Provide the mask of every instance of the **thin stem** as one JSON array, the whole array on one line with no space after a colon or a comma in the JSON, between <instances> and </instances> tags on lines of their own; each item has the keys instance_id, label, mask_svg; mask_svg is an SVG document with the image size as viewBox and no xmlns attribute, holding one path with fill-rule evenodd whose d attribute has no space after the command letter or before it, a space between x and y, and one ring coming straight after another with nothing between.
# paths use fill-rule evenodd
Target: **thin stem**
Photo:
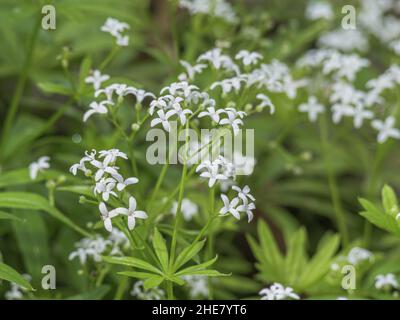
<instances>
[{"instance_id":1,"label":"thin stem","mask_svg":"<svg viewBox=\"0 0 400 320\"><path fill-rule=\"evenodd\" d=\"M103 62L101 64L99 69L102 71L105 69L115 56L119 50L119 46L115 45Z\"/></svg>"},{"instance_id":2,"label":"thin stem","mask_svg":"<svg viewBox=\"0 0 400 320\"><path fill-rule=\"evenodd\" d=\"M26 59L21 73L17 83L11 103L9 111L7 114L4 124L0 146L2 151L0 155L0 160L2 160L4 154L3 150L5 144L8 139L8 136L14 121L26 83L32 62L34 54L41 23L41 15L39 14L31 35L29 41Z\"/></svg>"},{"instance_id":3,"label":"thin stem","mask_svg":"<svg viewBox=\"0 0 400 320\"><path fill-rule=\"evenodd\" d=\"M328 130L326 117L322 115L320 122L320 133L322 148L324 159L325 167L331 198L333 205L336 218L337 225L342 238L342 242L345 247L349 244L349 239L348 232L346 224L346 220L343 208L340 194L335 173L332 167L330 148L330 144L328 136Z\"/></svg>"}]
</instances>

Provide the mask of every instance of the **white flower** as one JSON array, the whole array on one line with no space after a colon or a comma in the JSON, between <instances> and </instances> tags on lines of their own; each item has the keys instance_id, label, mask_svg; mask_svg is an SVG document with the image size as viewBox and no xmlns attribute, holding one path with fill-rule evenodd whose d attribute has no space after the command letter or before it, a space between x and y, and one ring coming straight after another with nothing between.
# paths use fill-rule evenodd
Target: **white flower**
<instances>
[{"instance_id":1,"label":"white flower","mask_svg":"<svg viewBox=\"0 0 400 320\"><path fill-rule=\"evenodd\" d=\"M40 157L36 162L32 162L29 166L29 174L31 179L34 180L35 180L39 172L43 172L46 169L50 168L50 163L49 165L50 157L46 156L42 156L44 157Z\"/></svg>"},{"instance_id":2,"label":"white flower","mask_svg":"<svg viewBox=\"0 0 400 320\"><path fill-rule=\"evenodd\" d=\"M340 50L345 52L349 52L355 50L364 51L368 49L368 41L366 37L365 37L363 33L357 30L345 30L339 29L327 33L321 36L318 42L320 46L332 48Z\"/></svg>"},{"instance_id":3,"label":"white flower","mask_svg":"<svg viewBox=\"0 0 400 320\"><path fill-rule=\"evenodd\" d=\"M186 281L189 288L189 293L192 298L201 297L208 297L209 292L208 285L207 277L205 276L186 275L181 278Z\"/></svg>"},{"instance_id":4,"label":"white flower","mask_svg":"<svg viewBox=\"0 0 400 320\"><path fill-rule=\"evenodd\" d=\"M355 128L361 128L361 127L363 123L364 119L372 119L374 116L373 112L369 111L370 110L365 110L363 105L361 104L357 104L357 105L353 110L354 124Z\"/></svg>"},{"instance_id":5,"label":"white flower","mask_svg":"<svg viewBox=\"0 0 400 320\"><path fill-rule=\"evenodd\" d=\"M13 282L11 282L11 286L10 290L5 293L5 299L8 300L20 300L24 298L24 294L26 291L26 289ZM32 277L28 274L23 274L22 276L28 281L30 282L32 279Z\"/></svg>"},{"instance_id":6,"label":"white flower","mask_svg":"<svg viewBox=\"0 0 400 320\"><path fill-rule=\"evenodd\" d=\"M238 197L244 201L247 201L249 198L251 201L255 201L255 197L250 194L250 187L247 185L243 187L243 189L237 186L232 186L232 189L238 192Z\"/></svg>"},{"instance_id":7,"label":"white flower","mask_svg":"<svg viewBox=\"0 0 400 320\"><path fill-rule=\"evenodd\" d=\"M175 114L177 112L174 110L170 110L165 113L163 110L158 110L157 112L158 118L154 118L151 122L151 127L153 127L161 123L165 131L170 132L170 124L168 120L171 116Z\"/></svg>"},{"instance_id":8,"label":"white flower","mask_svg":"<svg viewBox=\"0 0 400 320\"><path fill-rule=\"evenodd\" d=\"M395 128L394 129L395 122L395 118L392 116L388 116L385 121L379 120L377 119L372 121L372 127L378 131L379 131L377 139L379 143L383 143L389 138L391 138L400 139L400 130Z\"/></svg>"},{"instance_id":9,"label":"white flower","mask_svg":"<svg viewBox=\"0 0 400 320\"><path fill-rule=\"evenodd\" d=\"M224 194L221 194L221 198L223 202L224 206L220 209L219 213L222 215L225 215L229 213L233 215L235 218L239 220L240 219L240 215L237 208L238 205L240 200L236 197L230 201L228 197Z\"/></svg>"},{"instance_id":10,"label":"white flower","mask_svg":"<svg viewBox=\"0 0 400 320\"><path fill-rule=\"evenodd\" d=\"M182 201L181 206L181 211L183 215L185 221L190 221L198 212L198 208L197 204L193 202L188 199L184 198ZM178 202L175 201L172 206L171 211L172 214L176 214L176 213L178 206Z\"/></svg>"},{"instance_id":11,"label":"white flower","mask_svg":"<svg viewBox=\"0 0 400 320\"><path fill-rule=\"evenodd\" d=\"M95 184L94 192L95 196L98 193L102 195L103 200L107 202L109 199L110 195L117 197L117 194L113 191L116 185L115 179L111 178L103 178Z\"/></svg>"},{"instance_id":12,"label":"white flower","mask_svg":"<svg viewBox=\"0 0 400 320\"><path fill-rule=\"evenodd\" d=\"M275 107L271 101L269 97L264 94L260 93L261 94L257 94L256 98L262 101L261 102L259 105L262 108L268 107L270 108L270 112L272 115L275 111Z\"/></svg>"},{"instance_id":13,"label":"white flower","mask_svg":"<svg viewBox=\"0 0 400 320\"><path fill-rule=\"evenodd\" d=\"M117 175L118 173L117 171L118 167L113 166L109 166L109 165L103 162L101 162L97 160L94 160L90 162L92 165L98 169L95 175L95 181L99 181L103 176L106 173L108 173L112 175Z\"/></svg>"},{"instance_id":14,"label":"white flower","mask_svg":"<svg viewBox=\"0 0 400 320\"><path fill-rule=\"evenodd\" d=\"M187 61L181 60L180 63L185 69L189 79L192 81L197 73L201 73L203 69L204 69L208 66L204 64L197 64L193 66L189 63Z\"/></svg>"},{"instance_id":15,"label":"white flower","mask_svg":"<svg viewBox=\"0 0 400 320\"><path fill-rule=\"evenodd\" d=\"M113 103L109 101L103 101L99 103L92 101L89 106L90 110L86 111L83 117L83 121L86 122L90 116L97 113L100 114L107 114L108 110L106 106L107 105L112 105Z\"/></svg>"},{"instance_id":16,"label":"white flower","mask_svg":"<svg viewBox=\"0 0 400 320\"><path fill-rule=\"evenodd\" d=\"M103 162L105 166L116 161L118 157L125 159L128 159L127 155L119 150L120 149L112 149L108 150L103 150L99 152L99 158L104 158Z\"/></svg>"},{"instance_id":17,"label":"white flower","mask_svg":"<svg viewBox=\"0 0 400 320\"><path fill-rule=\"evenodd\" d=\"M299 106L299 111L302 112L308 113L308 117L311 122L315 122L317 120L318 116L319 113L323 113L325 109L323 105L319 104L315 96L310 96L307 103L304 103Z\"/></svg>"},{"instance_id":18,"label":"white flower","mask_svg":"<svg viewBox=\"0 0 400 320\"><path fill-rule=\"evenodd\" d=\"M248 156L244 156L241 151L234 151L233 158L233 162L237 175L250 175L253 173L255 164L256 164L256 160L254 157Z\"/></svg>"},{"instance_id":19,"label":"white flower","mask_svg":"<svg viewBox=\"0 0 400 320\"><path fill-rule=\"evenodd\" d=\"M353 265L356 265L363 261L368 260L372 260L373 258L373 254L369 251L365 249L359 247L355 247L351 249L347 256L347 261Z\"/></svg>"},{"instance_id":20,"label":"white flower","mask_svg":"<svg viewBox=\"0 0 400 320\"><path fill-rule=\"evenodd\" d=\"M222 54L221 48L215 48L213 49L208 51L198 57L197 61L206 61L210 63L215 69L225 69L229 71L232 71L239 75L240 71L238 67L232 60L229 56Z\"/></svg>"},{"instance_id":21,"label":"white flower","mask_svg":"<svg viewBox=\"0 0 400 320\"><path fill-rule=\"evenodd\" d=\"M113 210L109 212L105 204L106 203L100 202L99 206L99 210L101 215L102 221L103 219L105 229L110 232L112 231L112 218L118 216L118 212L115 210Z\"/></svg>"},{"instance_id":22,"label":"white flower","mask_svg":"<svg viewBox=\"0 0 400 320\"><path fill-rule=\"evenodd\" d=\"M246 198L246 200L241 199L243 200L243 204L238 206L237 209L239 212L243 212L247 214L248 218L248 222L251 222L254 216L253 212L251 211L254 210L256 208L254 203L248 203Z\"/></svg>"},{"instance_id":23,"label":"white flower","mask_svg":"<svg viewBox=\"0 0 400 320\"><path fill-rule=\"evenodd\" d=\"M216 123L218 123L220 120L220 114L224 112L225 111L221 109L217 110L216 111L214 107L208 107L206 110L208 111L203 111L199 113L198 117L201 118L207 116L208 116Z\"/></svg>"},{"instance_id":24,"label":"white flower","mask_svg":"<svg viewBox=\"0 0 400 320\"><path fill-rule=\"evenodd\" d=\"M115 174L117 175L113 175L113 178L117 180L117 190L120 191L124 190L128 185L130 185L135 184L139 182L139 179L135 177L131 177L124 180L124 178L119 174Z\"/></svg>"},{"instance_id":25,"label":"white flower","mask_svg":"<svg viewBox=\"0 0 400 320\"><path fill-rule=\"evenodd\" d=\"M385 275L378 275L375 279L375 288L378 289L393 288L397 289L399 286L399 284L394 274L393 273L389 273Z\"/></svg>"},{"instance_id":26,"label":"white flower","mask_svg":"<svg viewBox=\"0 0 400 320\"><path fill-rule=\"evenodd\" d=\"M134 284L133 288L130 293L132 296L137 298L141 300L160 300L165 299L165 292L161 289L157 287L152 288L147 290L144 289L144 285L143 281L138 281Z\"/></svg>"},{"instance_id":27,"label":"white flower","mask_svg":"<svg viewBox=\"0 0 400 320\"><path fill-rule=\"evenodd\" d=\"M166 97L159 97L158 99L154 100L150 103L149 114L152 115L153 115L154 111L155 108L163 110L166 110L168 106L166 100L165 102Z\"/></svg>"},{"instance_id":28,"label":"white flower","mask_svg":"<svg viewBox=\"0 0 400 320\"><path fill-rule=\"evenodd\" d=\"M179 102L174 102L174 100L171 104L173 109L171 113L171 115L174 114L176 114L179 118L182 125L185 125L187 118L186 120L186 116L193 113L191 110L187 109L182 109L180 103L179 105L180 100ZM175 99L179 99L181 98L177 98Z\"/></svg>"},{"instance_id":29,"label":"white flower","mask_svg":"<svg viewBox=\"0 0 400 320\"><path fill-rule=\"evenodd\" d=\"M135 93L136 99L137 99L137 103L141 104L146 97L150 97L154 99L156 98L154 94L150 92L146 92L146 91L141 89L137 89Z\"/></svg>"},{"instance_id":30,"label":"white flower","mask_svg":"<svg viewBox=\"0 0 400 320\"><path fill-rule=\"evenodd\" d=\"M111 103L112 104L114 104L113 99L114 92L117 96L118 100L119 103L126 95L130 94L135 95L137 91L137 89L131 86L125 85L127 84L114 83L102 89L95 91L95 97L98 97L103 94L106 95L107 101Z\"/></svg>"},{"instance_id":31,"label":"white flower","mask_svg":"<svg viewBox=\"0 0 400 320\"><path fill-rule=\"evenodd\" d=\"M341 120L343 116L350 116L354 115L354 110L352 106L344 104L338 103L337 103L332 106L332 121L336 124L338 124Z\"/></svg>"},{"instance_id":32,"label":"white flower","mask_svg":"<svg viewBox=\"0 0 400 320\"><path fill-rule=\"evenodd\" d=\"M70 260L74 260L72 259L78 258L81 265L85 265L88 257L90 253L86 250L88 249L81 248L77 248L76 250L70 253L68 259Z\"/></svg>"},{"instance_id":33,"label":"white flower","mask_svg":"<svg viewBox=\"0 0 400 320\"><path fill-rule=\"evenodd\" d=\"M202 172L201 171L200 177L207 178L209 179L208 185L210 188L215 184L217 180L226 180L228 177L218 171L220 171L220 166L216 161L212 162L208 160L205 160L204 162L199 165L196 169L196 173L204 169L206 170Z\"/></svg>"},{"instance_id":34,"label":"white flower","mask_svg":"<svg viewBox=\"0 0 400 320\"><path fill-rule=\"evenodd\" d=\"M105 74L104 75L98 70L94 70L91 75L85 78L85 83L92 83L94 88L96 91L100 89L102 82L106 81L110 79L110 76Z\"/></svg>"},{"instance_id":35,"label":"white flower","mask_svg":"<svg viewBox=\"0 0 400 320\"><path fill-rule=\"evenodd\" d=\"M112 36L116 38L116 41L117 45L122 46L127 46L129 41L129 37L127 36L123 36L121 33L130 28L128 24L124 22L120 22L119 20L112 18L108 18L105 23L101 28L101 31L110 33Z\"/></svg>"},{"instance_id":36,"label":"white flower","mask_svg":"<svg viewBox=\"0 0 400 320\"><path fill-rule=\"evenodd\" d=\"M311 1L308 5L306 11L306 18L309 20L327 19L328 20L333 19L334 15L331 5L328 3Z\"/></svg>"},{"instance_id":37,"label":"white flower","mask_svg":"<svg viewBox=\"0 0 400 320\"><path fill-rule=\"evenodd\" d=\"M260 53L254 52L250 52L247 50L242 50L238 52L235 57L236 60L242 60L243 64L246 66L250 65L257 64L259 60L263 58L263 57Z\"/></svg>"},{"instance_id":38,"label":"white flower","mask_svg":"<svg viewBox=\"0 0 400 320\"><path fill-rule=\"evenodd\" d=\"M242 120L237 118L235 114L231 112L228 112L227 114L228 118L221 119L219 123L221 125L229 125L233 130L235 137L239 132L240 130L239 125L243 125L243 121Z\"/></svg>"},{"instance_id":39,"label":"white flower","mask_svg":"<svg viewBox=\"0 0 400 320\"><path fill-rule=\"evenodd\" d=\"M259 293L262 297L261 296L261 300L282 300L293 299L297 300L301 298L297 295L297 294L293 292L293 289L289 287L285 287L281 284L277 283L272 284L270 288L266 288L261 290Z\"/></svg>"},{"instance_id":40,"label":"white flower","mask_svg":"<svg viewBox=\"0 0 400 320\"><path fill-rule=\"evenodd\" d=\"M135 226L136 220L136 218L143 219L147 219L148 216L147 216L146 212L142 211L137 211L136 209L137 203L135 198L130 196L129 201L129 207L127 208L116 208L114 211L118 214L126 215L128 218L128 226L129 230L133 230Z\"/></svg>"},{"instance_id":41,"label":"white flower","mask_svg":"<svg viewBox=\"0 0 400 320\"><path fill-rule=\"evenodd\" d=\"M242 119L246 116L247 116L247 113L243 111L239 111L236 109L232 107L228 107L226 108L221 110L223 114L224 113L229 114L229 113L233 114L233 116L237 118L238 116L241 120Z\"/></svg>"}]
</instances>

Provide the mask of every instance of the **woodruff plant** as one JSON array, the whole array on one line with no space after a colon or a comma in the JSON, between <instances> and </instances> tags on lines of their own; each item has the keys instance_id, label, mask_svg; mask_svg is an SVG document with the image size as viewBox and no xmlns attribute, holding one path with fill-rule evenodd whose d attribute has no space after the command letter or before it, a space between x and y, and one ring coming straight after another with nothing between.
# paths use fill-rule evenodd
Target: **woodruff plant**
<instances>
[{"instance_id":1,"label":"woodruff plant","mask_svg":"<svg viewBox=\"0 0 400 320\"><path fill-rule=\"evenodd\" d=\"M123 12L116 18L106 17L77 45L72 40L81 36L63 28L59 39L71 43L71 48L65 47L57 59L62 74L56 74L44 49L47 68L41 73L34 68L41 55L33 53L38 40L42 36L39 22L30 39L20 78L4 122L0 145L0 207L11 212L0 211L0 220L11 220L12 228L0 224L0 234L7 239L16 237L19 249L0 247L7 265L0 261L0 277L12 283L5 295L7 299L46 297L53 293L30 291L38 288L39 263L48 264L51 256L61 264L60 276L72 283L53 295L65 297L73 290L81 293L68 298L125 298L129 295L135 299L228 298L246 297L267 300L299 299L398 298L398 257L394 249L398 241L400 216L397 199L394 148L400 138L398 32L400 25L395 1L364 1L358 8L357 30L339 30L341 17L328 1L304 1L256 4L266 9L264 14L235 2L179 0L169 1L171 38L144 19L130 19L125 10L107 6L104 0L99 0L97 5L106 12ZM294 23L285 23L287 8L303 9ZM9 54L20 40L7 35L6 60L19 54ZM8 265L21 260L31 275L22 276ZM28 79L33 79L40 92L23 95ZM31 210L45 212L69 228L63 228L47 217L29 214ZM80 16L65 4L56 11L73 17ZM376 194L386 182L394 187L384 186L381 206L377 204ZM53 115L44 122L40 116L48 107ZM17 111L25 104L36 112L26 110L16 119ZM244 138L243 132L253 130L254 140ZM47 232L56 245L46 247ZM138 16L152 10L137 6ZM14 70L0 67L0 77ZM357 195L364 210L358 216ZM58 16L56 31L65 24ZM42 137L51 128L58 134ZM50 103L41 93L52 94ZM76 60L80 63L79 71L74 70ZM132 71L131 80L122 76ZM256 153L243 153L252 148Z\"/></svg>"}]
</instances>

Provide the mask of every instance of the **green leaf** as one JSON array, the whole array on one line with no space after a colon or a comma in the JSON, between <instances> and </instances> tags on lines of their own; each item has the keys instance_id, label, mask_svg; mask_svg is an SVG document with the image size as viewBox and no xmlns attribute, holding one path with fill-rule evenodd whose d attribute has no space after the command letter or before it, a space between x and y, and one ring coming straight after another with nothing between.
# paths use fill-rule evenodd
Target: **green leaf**
<instances>
[{"instance_id":1,"label":"green leaf","mask_svg":"<svg viewBox=\"0 0 400 320\"><path fill-rule=\"evenodd\" d=\"M259 220L258 226L258 233L260 241L261 249L265 254L267 259L273 267L281 268L283 262L283 258L281 253L271 232L268 226L263 220Z\"/></svg>"},{"instance_id":2,"label":"green leaf","mask_svg":"<svg viewBox=\"0 0 400 320\"><path fill-rule=\"evenodd\" d=\"M192 259L192 258L196 256L204 246L205 242L205 239L201 241L197 242L184 249L178 256L176 260L174 265L174 269L177 270L182 266Z\"/></svg>"},{"instance_id":3,"label":"green leaf","mask_svg":"<svg viewBox=\"0 0 400 320\"><path fill-rule=\"evenodd\" d=\"M79 94L82 94L84 90L85 86L85 79L88 75L92 64L92 61L90 57L88 56L89 57L85 57L82 62L80 68L79 78L78 91Z\"/></svg>"},{"instance_id":4,"label":"green leaf","mask_svg":"<svg viewBox=\"0 0 400 320\"><path fill-rule=\"evenodd\" d=\"M141 272L131 271L123 271L116 274L121 275L134 278L141 279L145 279L154 277L154 273Z\"/></svg>"},{"instance_id":5,"label":"green leaf","mask_svg":"<svg viewBox=\"0 0 400 320\"><path fill-rule=\"evenodd\" d=\"M27 184L37 183L49 179L56 178L64 174L62 172L54 170L47 170L39 174L35 180L32 180L29 175L29 168L23 168L5 172L0 174L0 188L13 186Z\"/></svg>"},{"instance_id":6,"label":"green leaf","mask_svg":"<svg viewBox=\"0 0 400 320\"><path fill-rule=\"evenodd\" d=\"M181 273L180 271L179 275L181 276L186 275L196 275L214 277L225 276L229 276L232 274L225 274L218 272L220 271L215 270L203 269L205 270L201 270L185 271Z\"/></svg>"},{"instance_id":7,"label":"green leaf","mask_svg":"<svg viewBox=\"0 0 400 320\"><path fill-rule=\"evenodd\" d=\"M0 208L28 209L37 210L43 210L81 234L86 237L90 237L90 234L86 231L78 226L68 218L56 208L50 205L47 199L39 195L33 193L23 192L2 192L0 195Z\"/></svg>"},{"instance_id":8,"label":"green leaf","mask_svg":"<svg viewBox=\"0 0 400 320\"><path fill-rule=\"evenodd\" d=\"M58 94L66 96L72 95L73 91L70 87L65 85L66 84L60 84L48 82L42 82L38 83L38 86L43 92L53 94Z\"/></svg>"},{"instance_id":9,"label":"green leaf","mask_svg":"<svg viewBox=\"0 0 400 320\"><path fill-rule=\"evenodd\" d=\"M15 283L20 286L26 289L30 290L34 290L29 282L21 275L15 270L9 266L1 262L0 263L0 279Z\"/></svg>"},{"instance_id":10,"label":"green leaf","mask_svg":"<svg viewBox=\"0 0 400 320\"><path fill-rule=\"evenodd\" d=\"M169 261L168 252L165 240L162 236L160 232L155 228L153 240L153 246L160 263L163 270L166 272L168 271L168 263Z\"/></svg>"},{"instance_id":11,"label":"green leaf","mask_svg":"<svg viewBox=\"0 0 400 320\"><path fill-rule=\"evenodd\" d=\"M289 284L293 284L297 278L300 274L301 270L305 263L307 258L305 250L306 246L306 232L304 228L300 228L296 233L294 233L290 239L285 260L285 268L286 276Z\"/></svg>"},{"instance_id":12,"label":"green leaf","mask_svg":"<svg viewBox=\"0 0 400 320\"><path fill-rule=\"evenodd\" d=\"M153 277L148 279L144 281L143 285L145 290L146 290L159 286L164 280L164 278L160 276L155 276Z\"/></svg>"},{"instance_id":13,"label":"green leaf","mask_svg":"<svg viewBox=\"0 0 400 320\"><path fill-rule=\"evenodd\" d=\"M360 212L360 215L367 219L371 223L375 225L380 228L392 233L400 237L400 227L398 222L392 215L386 214L380 210L374 205L369 201L365 199L358 199L365 210L366 211Z\"/></svg>"},{"instance_id":14,"label":"green leaf","mask_svg":"<svg viewBox=\"0 0 400 320\"><path fill-rule=\"evenodd\" d=\"M140 269L147 270L145 271L150 271L157 274L163 275L163 273L158 269L152 265L147 262L137 258L131 257L118 257L104 256L103 259L106 262L113 264L128 266L134 267Z\"/></svg>"},{"instance_id":15,"label":"green leaf","mask_svg":"<svg viewBox=\"0 0 400 320\"><path fill-rule=\"evenodd\" d=\"M392 215L397 215L399 211L398 206L397 198L395 193L393 189L389 186L385 185L382 190L382 202L386 213Z\"/></svg>"},{"instance_id":16,"label":"green leaf","mask_svg":"<svg viewBox=\"0 0 400 320\"><path fill-rule=\"evenodd\" d=\"M0 210L0 220L13 220L19 222L23 222L23 220L16 216L16 215L5 212Z\"/></svg>"},{"instance_id":17,"label":"green leaf","mask_svg":"<svg viewBox=\"0 0 400 320\"><path fill-rule=\"evenodd\" d=\"M215 263L218 258L218 256L216 256L216 257L210 260L203 263L188 267L188 268L183 269L176 273L176 275L190 274L194 274L192 272L208 269L207 268L210 266Z\"/></svg>"},{"instance_id":18,"label":"green leaf","mask_svg":"<svg viewBox=\"0 0 400 320\"><path fill-rule=\"evenodd\" d=\"M326 235L320 242L316 253L306 266L298 282L298 286L304 289L308 288L319 281L324 276L329 272L331 263L334 256L338 249L340 242L340 237L337 235Z\"/></svg>"}]
</instances>

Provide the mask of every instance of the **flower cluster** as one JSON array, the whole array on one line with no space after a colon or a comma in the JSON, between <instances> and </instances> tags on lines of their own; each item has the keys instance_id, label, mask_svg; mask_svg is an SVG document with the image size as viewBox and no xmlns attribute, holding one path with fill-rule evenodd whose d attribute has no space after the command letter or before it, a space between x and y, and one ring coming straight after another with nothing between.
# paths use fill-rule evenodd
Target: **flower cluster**
<instances>
[{"instance_id":1,"label":"flower cluster","mask_svg":"<svg viewBox=\"0 0 400 320\"><path fill-rule=\"evenodd\" d=\"M291 299L296 300L300 299L299 295L298 295L292 291L294 290L290 287L285 287L281 284L279 283L275 283L268 288L266 288L262 289L259 293L262 297L261 296L261 300L289 300Z\"/></svg>"},{"instance_id":2,"label":"flower cluster","mask_svg":"<svg viewBox=\"0 0 400 320\"><path fill-rule=\"evenodd\" d=\"M230 3L224 0L180 0L179 3L180 7L187 9L192 15L199 14L205 14L215 16L220 18L230 23L233 23L237 21L236 15Z\"/></svg>"},{"instance_id":3,"label":"flower cluster","mask_svg":"<svg viewBox=\"0 0 400 320\"><path fill-rule=\"evenodd\" d=\"M393 289L391 288L397 289L399 288L399 284L394 274L390 273L383 275L377 275L375 279L375 288L379 290L385 289L383 290L389 289Z\"/></svg>"},{"instance_id":4,"label":"flower cluster","mask_svg":"<svg viewBox=\"0 0 400 320\"><path fill-rule=\"evenodd\" d=\"M209 179L208 185L210 188L213 187L216 182L220 180L226 180L230 178L235 178L235 169L234 165L221 155L216 158L214 161L206 160L197 166L196 172L201 172L200 177Z\"/></svg>"},{"instance_id":5,"label":"flower cluster","mask_svg":"<svg viewBox=\"0 0 400 320\"><path fill-rule=\"evenodd\" d=\"M119 21L119 20L109 17L101 28L101 31L109 33L116 39L116 44L119 46L128 46L129 42L129 36L127 35L123 35L123 32L130 29L130 27L127 23Z\"/></svg>"},{"instance_id":6,"label":"flower cluster","mask_svg":"<svg viewBox=\"0 0 400 320\"><path fill-rule=\"evenodd\" d=\"M224 206L221 208L219 213L223 216L229 213L237 219L240 220L240 213L246 213L248 218L248 222L251 222L254 216L253 211L256 208L254 203L255 199L250 193L250 189L247 185L242 189L237 186L232 186L232 190L238 193L231 201L225 194L221 194L221 198Z\"/></svg>"},{"instance_id":7,"label":"flower cluster","mask_svg":"<svg viewBox=\"0 0 400 320\"><path fill-rule=\"evenodd\" d=\"M109 201L111 196L122 199L121 191L122 193L127 186L140 182L136 177L125 178L120 174L119 169L115 164L118 158L128 159L126 154L117 149L100 150L98 159L96 159L97 151L92 149L91 153L85 152L85 156L78 163L71 166L70 171L75 176L78 170L83 171L85 175L92 178L95 185L93 189L94 196L100 197L105 202L100 202L99 208L106 230L112 232L112 219L120 215L126 216L128 221L128 227L131 231L135 226L136 218L146 219L147 215L145 212L136 210L136 200L133 196L129 195L129 208L119 207L109 211L105 203ZM91 169L87 168L86 165L91 165ZM93 176L92 170L96 170Z\"/></svg>"},{"instance_id":8,"label":"flower cluster","mask_svg":"<svg viewBox=\"0 0 400 320\"><path fill-rule=\"evenodd\" d=\"M94 262L101 262L101 256L107 252L110 255L122 255L123 251L129 248L129 243L128 239L123 232L115 229L108 235L106 239L99 235L92 238L84 238L75 244L76 249L69 254L69 261L78 258L81 265L85 265L90 257Z\"/></svg>"},{"instance_id":9,"label":"flower cluster","mask_svg":"<svg viewBox=\"0 0 400 320\"><path fill-rule=\"evenodd\" d=\"M133 287L130 293L133 297L135 297L140 300L160 300L165 299L165 291L157 287L145 290L143 281L137 281L133 286Z\"/></svg>"},{"instance_id":10,"label":"flower cluster","mask_svg":"<svg viewBox=\"0 0 400 320\"><path fill-rule=\"evenodd\" d=\"M198 209L199 211L197 204L186 198L183 198L181 204L181 211L183 215L184 221L188 221L192 220L194 216L198 214ZM172 205L171 212L171 213L175 215L177 211L178 206L178 202L174 201Z\"/></svg>"},{"instance_id":11,"label":"flower cluster","mask_svg":"<svg viewBox=\"0 0 400 320\"><path fill-rule=\"evenodd\" d=\"M208 278L204 276L186 275L188 276L183 276L182 279L185 280L189 289L189 293L192 298L207 297L208 297L209 293L208 282Z\"/></svg>"}]
</instances>

